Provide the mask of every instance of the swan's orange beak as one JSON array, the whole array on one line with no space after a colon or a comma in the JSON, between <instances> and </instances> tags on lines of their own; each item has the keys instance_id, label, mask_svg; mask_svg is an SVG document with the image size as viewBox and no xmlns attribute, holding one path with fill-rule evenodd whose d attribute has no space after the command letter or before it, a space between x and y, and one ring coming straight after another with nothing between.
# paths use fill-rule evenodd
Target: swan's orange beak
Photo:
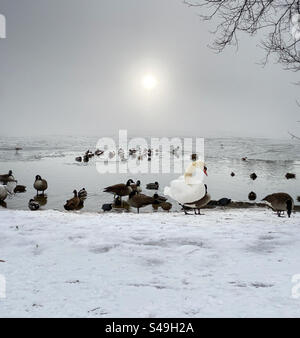
<instances>
[{"instance_id":1,"label":"swan's orange beak","mask_svg":"<svg viewBox=\"0 0 300 338\"><path fill-rule=\"evenodd\" d=\"M204 167L203 171L206 176L208 176L207 171L207 167Z\"/></svg>"}]
</instances>

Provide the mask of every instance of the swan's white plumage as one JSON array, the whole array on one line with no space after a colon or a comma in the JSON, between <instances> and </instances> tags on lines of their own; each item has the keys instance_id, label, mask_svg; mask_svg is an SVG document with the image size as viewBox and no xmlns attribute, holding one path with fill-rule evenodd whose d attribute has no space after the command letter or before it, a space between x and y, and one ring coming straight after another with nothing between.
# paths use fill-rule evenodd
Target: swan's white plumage
<instances>
[{"instance_id":1,"label":"swan's white plumage","mask_svg":"<svg viewBox=\"0 0 300 338\"><path fill-rule=\"evenodd\" d=\"M203 169L205 165L202 161L197 161L188 166L187 170L185 172L184 176L181 176L177 179L171 181L169 186L165 187L164 192L165 195L169 196L181 204L190 203L194 202L200 199L205 196L206 192L205 185L204 187L203 180L204 176Z\"/></svg>"},{"instance_id":2,"label":"swan's white plumage","mask_svg":"<svg viewBox=\"0 0 300 338\"><path fill-rule=\"evenodd\" d=\"M4 201L7 198L8 194L12 194L16 186L16 182L14 181L10 181L6 184L8 185L0 185L0 201Z\"/></svg>"}]
</instances>

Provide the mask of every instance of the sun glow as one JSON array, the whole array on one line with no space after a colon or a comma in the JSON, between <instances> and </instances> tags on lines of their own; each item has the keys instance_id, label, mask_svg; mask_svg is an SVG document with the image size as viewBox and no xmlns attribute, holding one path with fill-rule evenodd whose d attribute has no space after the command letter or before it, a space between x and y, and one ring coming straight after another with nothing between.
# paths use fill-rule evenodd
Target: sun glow
<instances>
[{"instance_id":1,"label":"sun glow","mask_svg":"<svg viewBox=\"0 0 300 338\"><path fill-rule=\"evenodd\" d=\"M157 83L158 83L156 78L151 74L148 74L144 76L142 80L142 85L145 89L149 90L153 90L157 85Z\"/></svg>"}]
</instances>

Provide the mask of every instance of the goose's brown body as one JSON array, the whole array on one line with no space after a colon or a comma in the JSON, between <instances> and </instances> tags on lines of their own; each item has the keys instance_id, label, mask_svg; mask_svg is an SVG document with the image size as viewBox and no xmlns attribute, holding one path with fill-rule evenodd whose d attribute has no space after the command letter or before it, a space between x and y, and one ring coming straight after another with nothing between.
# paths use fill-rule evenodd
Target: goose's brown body
<instances>
[{"instance_id":1,"label":"goose's brown body","mask_svg":"<svg viewBox=\"0 0 300 338\"><path fill-rule=\"evenodd\" d=\"M126 196L128 196L132 191L131 184L134 183L132 180L128 180L126 184L118 184L107 187L104 190L104 192L112 193L113 194L121 197Z\"/></svg>"},{"instance_id":2,"label":"goose's brown body","mask_svg":"<svg viewBox=\"0 0 300 338\"><path fill-rule=\"evenodd\" d=\"M130 193L129 197L128 202L131 207L137 208L138 213L139 213L139 209L148 205L154 204L155 202L155 198L143 194L139 194L135 191L134 191Z\"/></svg>"},{"instance_id":3,"label":"goose's brown body","mask_svg":"<svg viewBox=\"0 0 300 338\"><path fill-rule=\"evenodd\" d=\"M44 194L44 191L47 190L48 186L48 184L46 180L41 178L41 176L37 175L33 186L34 186L34 189L37 190L37 195L39 192L43 192L41 193Z\"/></svg>"},{"instance_id":4,"label":"goose's brown body","mask_svg":"<svg viewBox=\"0 0 300 338\"><path fill-rule=\"evenodd\" d=\"M262 200L268 202L271 206L272 209L277 212L278 216L280 216L282 212L287 211L288 215L289 218L294 207L294 200L289 194L281 192L279 193L275 193L267 196Z\"/></svg>"},{"instance_id":5,"label":"goose's brown body","mask_svg":"<svg viewBox=\"0 0 300 338\"><path fill-rule=\"evenodd\" d=\"M74 197L72 199L68 200L64 206L65 210L71 211L72 210L77 210L79 208L81 200L80 199L78 196L77 191L75 190L72 192L74 193Z\"/></svg>"}]
</instances>

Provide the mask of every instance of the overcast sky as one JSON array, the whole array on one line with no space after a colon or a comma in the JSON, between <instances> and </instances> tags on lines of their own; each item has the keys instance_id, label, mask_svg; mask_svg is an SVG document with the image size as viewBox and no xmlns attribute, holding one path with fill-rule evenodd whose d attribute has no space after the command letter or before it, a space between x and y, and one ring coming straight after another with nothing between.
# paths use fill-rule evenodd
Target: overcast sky
<instances>
[{"instance_id":1,"label":"overcast sky","mask_svg":"<svg viewBox=\"0 0 300 338\"><path fill-rule=\"evenodd\" d=\"M89 134L104 136L125 128L134 136L152 135L245 136L287 137L287 132L300 118L300 110L295 103L300 88L292 84L298 80L297 74L282 70L280 65L270 64L264 69L258 63L263 55L253 39L241 36L239 52L232 48L221 54L214 54L207 46L213 37L209 32L211 28L197 17L197 9L188 7L178 0L0 0L0 12L6 16L7 26L7 39L0 39L0 135ZM150 73L156 77L157 85L151 92L140 85L143 77Z\"/></svg>"}]
</instances>

